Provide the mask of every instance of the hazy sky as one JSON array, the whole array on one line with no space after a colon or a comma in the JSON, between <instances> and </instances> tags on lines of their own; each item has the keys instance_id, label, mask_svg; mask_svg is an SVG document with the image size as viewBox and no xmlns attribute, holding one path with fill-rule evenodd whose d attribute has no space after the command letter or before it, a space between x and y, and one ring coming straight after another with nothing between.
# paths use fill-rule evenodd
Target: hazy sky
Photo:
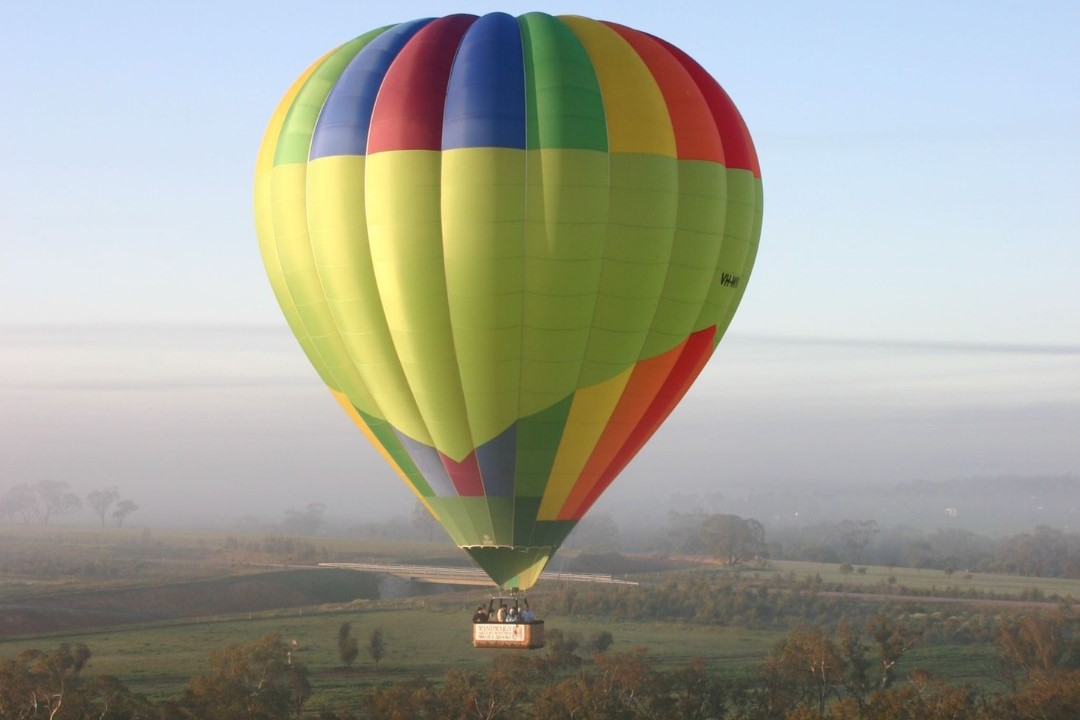
<instances>
[{"instance_id":1,"label":"hazy sky","mask_svg":"<svg viewBox=\"0 0 1080 720\"><path fill-rule=\"evenodd\" d=\"M5 109L0 119L0 488L46 478L66 480L79 492L114 484L144 508L132 520L150 522L173 512L215 520L327 501L332 515L366 517L411 506L411 497L335 405L295 345L265 280L252 227L251 186L256 149L273 107L296 76L325 51L376 26L450 12L571 13L620 22L661 36L689 52L722 83L741 109L757 145L765 181L765 218L758 261L741 310L711 364L674 416L608 493L617 501L677 484L684 492L732 491L760 483L889 482L992 474L1080 474L1080 43L1080 4L1073 2L738 3L604 2L338 2L317 2L25 3L5 9L0 56Z\"/></svg>"}]
</instances>

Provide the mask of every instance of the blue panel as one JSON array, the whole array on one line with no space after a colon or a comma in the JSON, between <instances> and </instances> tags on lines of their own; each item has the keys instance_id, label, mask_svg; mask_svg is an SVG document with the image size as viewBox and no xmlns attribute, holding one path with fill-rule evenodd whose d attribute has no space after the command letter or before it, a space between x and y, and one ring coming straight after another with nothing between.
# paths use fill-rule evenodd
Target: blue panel
<instances>
[{"instance_id":1,"label":"blue panel","mask_svg":"<svg viewBox=\"0 0 1080 720\"><path fill-rule=\"evenodd\" d=\"M514 493L516 454L516 423L499 435L476 449L476 456L486 497L512 497Z\"/></svg>"},{"instance_id":2,"label":"blue panel","mask_svg":"<svg viewBox=\"0 0 1080 720\"><path fill-rule=\"evenodd\" d=\"M416 441L395 429L394 431L406 451L437 497L458 497L458 494L435 448Z\"/></svg>"},{"instance_id":3,"label":"blue panel","mask_svg":"<svg viewBox=\"0 0 1080 720\"><path fill-rule=\"evenodd\" d=\"M482 147L525 148L526 136L525 75L519 24L512 16L502 13L484 15L472 25L464 37L455 58L448 85L444 114L443 149Z\"/></svg>"},{"instance_id":4,"label":"blue panel","mask_svg":"<svg viewBox=\"0 0 1080 720\"><path fill-rule=\"evenodd\" d=\"M402 48L420 29L429 23L432 19L423 19L397 25L376 38L358 53L344 70L329 94L320 113L312 138L309 159L314 160L321 157L366 154L369 127L374 104L387 70Z\"/></svg>"}]
</instances>

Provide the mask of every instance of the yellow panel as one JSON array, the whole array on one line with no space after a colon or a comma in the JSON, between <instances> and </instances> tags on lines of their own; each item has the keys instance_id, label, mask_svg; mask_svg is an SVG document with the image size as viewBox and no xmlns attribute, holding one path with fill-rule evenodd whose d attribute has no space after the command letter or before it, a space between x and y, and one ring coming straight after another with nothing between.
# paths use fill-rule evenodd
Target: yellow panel
<instances>
[{"instance_id":1,"label":"yellow panel","mask_svg":"<svg viewBox=\"0 0 1080 720\"><path fill-rule=\"evenodd\" d=\"M628 43L616 32L599 22L576 16L560 16L559 20L570 27L584 47L592 62L599 82L607 125L609 152L614 153L642 153L677 157L674 133L666 103L660 90L644 62Z\"/></svg>"},{"instance_id":2,"label":"yellow panel","mask_svg":"<svg viewBox=\"0 0 1080 720\"><path fill-rule=\"evenodd\" d=\"M588 388L579 389L575 394L549 480L537 516L537 520L556 520L561 509L599 440L634 370L631 366L623 372L604 382Z\"/></svg>"}]
</instances>

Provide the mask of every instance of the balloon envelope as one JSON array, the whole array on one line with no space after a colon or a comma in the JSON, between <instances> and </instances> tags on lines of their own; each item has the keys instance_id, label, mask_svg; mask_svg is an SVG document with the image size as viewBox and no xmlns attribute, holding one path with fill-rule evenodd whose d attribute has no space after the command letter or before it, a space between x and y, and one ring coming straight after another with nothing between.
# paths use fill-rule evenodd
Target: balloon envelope
<instances>
[{"instance_id":1,"label":"balloon envelope","mask_svg":"<svg viewBox=\"0 0 1080 720\"><path fill-rule=\"evenodd\" d=\"M255 213L261 252L276 297L304 351L340 404L448 533L500 586L528 588L582 516L675 407L716 347L742 296L755 258L761 218L761 177L750 135L729 97L697 63L672 45L640 31L586 18L496 14L416 20L371 31L322 56L294 84L277 107L261 146L256 168Z\"/></svg>"}]
</instances>

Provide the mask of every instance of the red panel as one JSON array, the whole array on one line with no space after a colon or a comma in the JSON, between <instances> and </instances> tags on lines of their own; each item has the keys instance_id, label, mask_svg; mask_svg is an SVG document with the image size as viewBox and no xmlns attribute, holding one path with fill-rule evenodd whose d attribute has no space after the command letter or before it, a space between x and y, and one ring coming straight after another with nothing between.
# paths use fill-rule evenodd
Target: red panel
<instances>
[{"instance_id":1,"label":"red panel","mask_svg":"<svg viewBox=\"0 0 1080 720\"><path fill-rule=\"evenodd\" d=\"M760 167L754 146L748 130L742 118L731 99L718 83L695 61L678 48L660 39L655 39L661 44L683 65L696 82L711 110L723 143L727 167L751 170L754 176L760 178Z\"/></svg>"},{"instance_id":2,"label":"red panel","mask_svg":"<svg viewBox=\"0 0 1080 720\"><path fill-rule=\"evenodd\" d=\"M484 488L475 451L472 451L463 461L459 463L440 452L439 456L459 496L485 496Z\"/></svg>"},{"instance_id":3,"label":"red panel","mask_svg":"<svg viewBox=\"0 0 1080 720\"><path fill-rule=\"evenodd\" d=\"M713 341L717 329L713 326L689 336L678 359L666 381L636 427L600 479L572 514L568 514L568 519L580 519L655 432L678 404L706 364L714 348Z\"/></svg>"},{"instance_id":4,"label":"red panel","mask_svg":"<svg viewBox=\"0 0 1080 720\"><path fill-rule=\"evenodd\" d=\"M677 153L680 159L703 160L724 163L724 149L712 112L694 79L678 59L654 38L646 34L614 23L605 22L605 24L623 37L645 63L658 85L664 98L675 134Z\"/></svg>"},{"instance_id":5,"label":"red panel","mask_svg":"<svg viewBox=\"0 0 1080 720\"><path fill-rule=\"evenodd\" d=\"M388 69L372 112L367 149L368 154L384 151L416 149L441 150L444 103L452 63L462 36L476 18L472 15L452 15L432 21L409 40Z\"/></svg>"}]
</instances>

